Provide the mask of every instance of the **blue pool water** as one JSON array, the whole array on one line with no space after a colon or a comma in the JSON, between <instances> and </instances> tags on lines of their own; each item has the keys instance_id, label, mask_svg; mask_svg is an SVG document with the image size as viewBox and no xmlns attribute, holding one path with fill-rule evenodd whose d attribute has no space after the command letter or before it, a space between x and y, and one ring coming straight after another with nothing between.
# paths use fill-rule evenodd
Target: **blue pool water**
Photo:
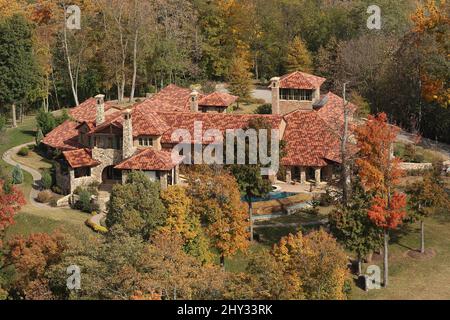
<instances>
[{"instance_id":1,"label":"blue pool water","mask_svg":"<svg viewBox=\"0 0 450 320\"><path fill-rule=\"evenodd\" d=\"M297 195L297 193L287 192L281 192L277 191L279 192L273 192L269 193L266 197L254 197L252 198L252 202L259 202L273 200L282 199L293 196ZM243 197L242 199L243 201L247 201L246 197Z\"/></svg>"}]
</instances>

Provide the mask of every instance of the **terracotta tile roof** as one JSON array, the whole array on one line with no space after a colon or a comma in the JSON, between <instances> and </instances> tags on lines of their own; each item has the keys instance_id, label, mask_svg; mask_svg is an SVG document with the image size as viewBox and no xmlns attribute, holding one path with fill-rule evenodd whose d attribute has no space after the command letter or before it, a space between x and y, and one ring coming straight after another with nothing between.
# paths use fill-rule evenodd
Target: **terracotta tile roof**
<instances>
[{"instance_id":1,"label":"terracotta tile roof","mask_svg":"<svg viewBox=\"0 0 450 320\"><path fill-rule=\"evenodd\" d=\"M210 106L225 107L229 107L229 106L237 101L239 97L228 94L228 93L215 92L205 96L201 99L199 101L199 106Z\"/></svg>"},{"instance_id":2,"label":"terracotta tile roof","mask_svg":"<svg viewBox=\"0 0 450 320\"><path fill-rule=\"evenodd\" d=\"M69 114L73 119L81 123L86 122L95 123L96 117L96 98L90 98L82 103L78 106L74 108L70 109ZM119 111L115 107L117 106L112 102L105 102L105 114L106 118L112 114Z\"/></svg>"},{"instance_id":3,"label":"terracotta tile roof","mask_svg":"<svg viewBox=\"0 0 450 320\"><path fill-rule=\"evenodd\" d=\"M339 151L340 153L340 146L337 138L327 126L323 119L315 112L295 111L285 116L287 125L283 139L286 143L286 155L281 162L284 165L307 166L313 166L322 167L327 165L327 159L336 162L340 163Z\"/></svg>"},{"instance_id":4,"label":"terracotta tile roof","mask_svg":"<svg viewBox=\"0 0 450 320\"><path fill-rule=\"evenodd\" d=\"M280 78L280 88L295 89L315 89L323 84L327 79L323 78L309 74L298 71L285 75Z\"/></svg>"},{"instance_id":5,"label":"terracotta tile roof","mask_svg":"<svg viewBox=\"0 0 450 320\"><path fill-rule=\"evenodd\" d=\"M344 99L331 92L330 92L325 95L321 97L321 99L314 107L317 111L318 115L326 122L329 128L338 131L342 129L344 122L344 109L343 105L344 103ZM349 110L350 120L352 121L353 114L357 111L358 107L350 102L348 105Z\"/></svg>"},{"instance_id":6,"label":"terracotta tile roof","mask_svg":"<svg viewBox=\"0 0 450 320\"><path fill-rule=\"evenodd\" d=\"M159 151L152 148L148 148L137 151L137 154L119 164L120 165L115 166L115 169L124 170L146 170L151 171L155 170L160 171L168 171L172 169L177 165L181 163L183 157L177 156L177 159L172 159L172 153L167 151Z\"/></svg>"},{"instance_id":7,"label":"terracotta tile roof","mask_svg":"<svg viewBox=\"0 0 450 320\"><path fill-rule=\"evenodd\" d=\"M76 149L78 150L64 151L63 154L64 157L72 168L89 167L91 167L96 166L100 164L99 162L92 159L92 155L91 150L87 149Z\"/></svg>"},{"instance_id":8,"label":"terracotta tile roof","mask_svg":"<svg viewBox=\"0 0 450 320\"><path fill-rule=\"evenodd\" d=\"M145 112L157 111L172 112L186 112L190 111L190 95L192 91L189 89L179 87L175 85L171 84L163 89L152 97L144 101L137 106L137 108L142 110ZM200 94L199 99L203 98Z\"/></svg>"},{"instance_id":9,"label":"terracotta tile roof","mask_svg":"<svg viewBox=\"0 0 450 320\"><path fill-rule=\"evenodd\" d=\"M133 136L136 137L145 135L154 136L158 136L162 134L170 128L161 118L157 113L153 112L148 112L144 113L143 109L142 109L136 107L132 109L132 116ZM110 125L114 126L121 129L123 128L123 122L124 120L122 112L120 115L117 115L113 118L104 122L103 124L93 129L90 133L98 132L104 129Z\"/></svg>"},{"instance_id":10,"label":"terracotta tile roof","mask_svg":"<svg viewBox=\"0 0 450 320\"><path fill-rule=\"evenodd\" d=\"M163 134L161 143L177 143L180 141L172 140L172 133L178 129L185 129L189 131L194 143L194 126L195 122L202 122L202 133L210 129L215 129L219 130L223 133L226 129L238 129L247 127L251 119L255 119L259 118L266 119L271 125L273 129L279 129L283 118L281 116L273 115L230 114L216 113L161 113L157 113L171 128ZM202 141L207 143L209 141Z\"/></svg>"},{"instance_id":11,"label":"terracotta tile roof","mask_svg":"<svg viewBox=\"0 0 450 320\"><path fill-rule=\"evenodd\" d=\"M71 150L80 148L81 146L78 141L78 137L79 133L77 129L79 124L74 121L68 120L62 124L46 135L42 142L46 145L59 150Z\"/></svg>"}]
</instances>

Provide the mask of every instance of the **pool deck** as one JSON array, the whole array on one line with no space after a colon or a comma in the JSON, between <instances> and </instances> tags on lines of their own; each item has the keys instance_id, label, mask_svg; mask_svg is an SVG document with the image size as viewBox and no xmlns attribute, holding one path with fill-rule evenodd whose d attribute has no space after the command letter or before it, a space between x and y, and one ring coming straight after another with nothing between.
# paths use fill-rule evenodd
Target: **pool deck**
<instances>
[{"instance_id":1,"label":"pool deck","mask_svg":"<svg viewBox=\"0 0 450 320\"><path fill-rule=\"evenodd\" d=\"M283 192L300 193L310 193L312 192L313 194L320 193L325 193L326 191L327 183L322 183L317 186L313 183L308 182L304 184L289 184L282 181L277 180L275 184L277 186L282 190L279 190Z\"/></svg>"}]
</instances>

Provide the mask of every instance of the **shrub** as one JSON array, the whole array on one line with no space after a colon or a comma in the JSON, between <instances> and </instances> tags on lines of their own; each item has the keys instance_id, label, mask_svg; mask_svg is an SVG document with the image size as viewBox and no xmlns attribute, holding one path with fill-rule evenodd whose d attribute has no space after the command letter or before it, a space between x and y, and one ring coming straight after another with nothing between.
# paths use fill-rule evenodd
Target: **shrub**
<instances>
[{"instance_id":1,"label":"shrub","mask_svg":"<svg viewBox=\"0 0 450 320\"><path fill-rule=\"evenodd\" d=\"M48 112L46 112L42 109L41 109L36 116L36 121L38 128L43 131L42 132L44 135L48 133L54 129L57 125L56 119L54 117L52 113Z\"/></svg>"},{"instance_id":2,"label":"shrub","mask_svg":"<svg viewBox=\"0 0 450 320\"><path fill-rule=\"evenodd\" d=\"M325 207L329 206L335 203L335 200L331 194L330 190L328 189L327 188L326 193L320 195L319 200L319 205Z\"/></svg>"},{"instance_id":3,"label":"shrub","mask_svg":"<svg viewBox=\"0 0 450 320\"><path fill-rule=\"evenodd\" d=\"M44 138L44 135L41 129L38 129L37 133L36 134L36 145L39 147L41 143Z\"/></svg>"},{"instance_id":4,"label":"shrub","mask_svg":"<svg viewBox=\"0 0 450 320\"><path fill-rule=\"evenodd\" d=\"M53 195L51 191L47 190L46 190L39 192L37 196L36 201L40 203L48 203L53 199Z\"/></svg>"},{"instance_id":5,"label":"shrub","mask_svg":"<svg viewBox=\"0 0 450 320\"><path fill-rule=\"evenodd\" d=\"M46 171L44 171L42 175L42 179L41 180L43 188L47 190L51 189L51 188L53 184L53 180L51 175L50 172Z\"/></svg>"},{"instance_id":6,"label":"shrub","mask_svg":"<svg viewBox=\"0 0 450 320\"><path fill-rule=\"evenodd\" d=\"M108 232L108 229L105 227L97 224L93 222L89 219L85 221L85 224L96 232L104 234Z\"/></svg>"},{"instance_id":7,"label":"shrub","mask_svg":"<svg viewBox=\"0 0 450 320\"><path fill-rule=\"evenodd\" d=\"M254 113L257 114L272 114L272 105L270 104L263 104L259 106L258 106L255 111Z\"/></svg>"},{"instance_id":8,"label":"shrub","mask_svg":"<svg viewBox=\"0 0 450 320\"><path fill-rule=\"evenodd\" d=\"M64 194L63 193L60 187L56 185L55 185L51 187L51 190L55 193L60 195Z\"/></svg>"},{"instance_id":9,"label":"shrub","mask_svg":"<svg viewBox=\"0 0 450 320\"><path fill-rule=\"evenodd\" d=\"M12 171L11 176L12 179L12 183L16 185L19 184L23 183L24 177L23 172L20 166L21 165L16 165Z\"/></svg>"},{"instance_id":10,"label":"shrub","mask_svg":"<svg viewBox=\"0 0 450 320\"><path fill-rule=\"evenodd\" d=\"M0 115L0 132L4 130L6 126L7 121L5 116L4 115Z\"/></svg>"},{"instance_id":11,"label":"shrub","mask_svg":"<svg viewBox=\"0 0 450 320\"><path fill-rule=\"evenodd\" d=\"M79 195L79 199L75 205L75 208L79 210L87 213L91 213L93 211L98 211L98 205L92 201L92 195L88 190L82 189L81 190L78 195Z\"/></svg>"},{"instance_id":12,"label":"shrub","mask_svg":"<svg viewBox=\"0 0 450 320\"><path fill-rule=\"evenodd\" d=\"M30 149L27 147L23 147L18 151L18 155L24 157L29 155Z\"/></svg>"}]
</instances>

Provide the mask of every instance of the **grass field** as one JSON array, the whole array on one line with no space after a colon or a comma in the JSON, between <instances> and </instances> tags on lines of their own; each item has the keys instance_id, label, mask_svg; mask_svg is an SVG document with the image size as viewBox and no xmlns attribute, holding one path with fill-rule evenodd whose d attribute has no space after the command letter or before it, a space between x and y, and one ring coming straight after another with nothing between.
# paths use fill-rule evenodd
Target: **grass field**
<instances>
[{"instance_id":1,"label":"grass field","mask_svg":"<svg viewBox=\"0 0 450 320\"><path fill-rule=\"evenodd\" d=\"M83 224L89 216L78 211L67 209L58 209L36 208L28 203L22 209L20 213L15 216L15 224L8 228L6 234L7 239L17 234L24 235L39 232L51 232L57 229L62 229L66 232L78 237L82 237L94 234ZM34 116L24 117L23 123L19 124L18 128L10 129L0 134L0 155L11 148L15 146L34 141L36 127ZM30 152L29 156L21 157L13 154L12 158L18 162L23 163L37 169L47 169L52 166L44 159L34 152ZM31 175L24 171L24 183L18 186L27 198L30 192L32 183L32 179ZM9 174L11 167L2 160L0 160L0 164L3 168L3 173Z\"/></svg>"}]
</instances>

